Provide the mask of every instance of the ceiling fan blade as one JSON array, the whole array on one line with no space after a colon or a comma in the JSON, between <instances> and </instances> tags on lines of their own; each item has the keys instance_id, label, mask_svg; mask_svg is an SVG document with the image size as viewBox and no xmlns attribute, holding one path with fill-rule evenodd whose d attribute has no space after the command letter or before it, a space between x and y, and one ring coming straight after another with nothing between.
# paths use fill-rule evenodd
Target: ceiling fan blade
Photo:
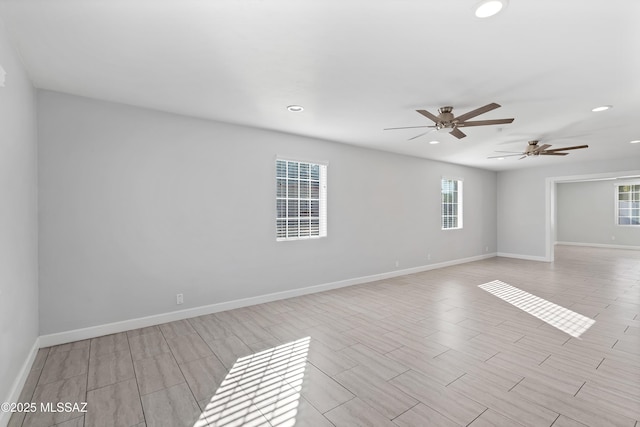
<instances>
[{"instance_id":1,"label":"ceiling fan blade","mask_svg":"<svg viewBox=\"0 0 640 427\"><path fill-rule=\"evenodd\" d=\"M507 124L511 123L515 120L512 118L507 119L485 120L480 121L462 122L460 122L456 125L460 127L481 126L490 125Z\"/></svg>"},{"instance_id":2,"label":"ceiling fan blade","mask_svg":"<svg viewBox=\"0 0 640 427\"><path fill-rule=\"evenodd\" d=\"M459 139L466 137L466 134L465 134L460 130L456 128L453 129L453 130L449 132L452 135Z\"/></svg>"},{"instance_id":3,"label":"ceiling fan blade","mask_svg":"<svg viewBox=\"0 0 640 427\"><path fill-rule=\"evenodd\" d=\"M417 112L433 121L433 122L437 123L441 120L438 117L429 112L425 110L416 110Z\"/></svg>"},{"instance_id":4,"label":"ceiling fan blade","mask_svg":"<svg viewBox=\"0 0 640 427\"><path fill-rule=\"evenodd\" d=\"M523 156L518 159L521 160L529 156L525 155L523 155Z\"/></svg>"},{"instance_id":5,"label":"ceiling fan blade","mask_svg":"<svg viewBox=\"0 0 640 427\"><path fill-rule=\"evenodd\" d=\"M552 152L561 151L572 150L577 149L588 148L588 145L583 145L579 146L575 146L559 148L550 150L546 150L546 152Z\"/></svg>"},{"instance_id":6,"label":"ceiling fan blade","mask_svg":"<svg viewBox=\"0 0 640 427\"><path fill-rule=\"evenodd\" d=\"M546 151L544 151L537 154L544 155L555 155L564 156L570 154L568 153L552 152Z\"/></svg>"},{"instance_id":7,"label":"ceiling fan blade","mask_svg":"<svg viewBox=\"0 0 640 427\"><path fill-rule=\"evenodd\" d=\"M532 151L535 152L539 153L545 151L546 151L547 147L548 148L552 146L548 144L544 144L542 145L537 147Z\"/></svg>"},{"instance_id":8,"label":"ceiling fan blade","mask_svg":"<svg viewBox=\"0 0 640 427\"><path fill-rule=\"evenodd\" d=\"M436 130L434 129L432 129L428 131L420 134L411 138L408 139L408 141L414 140L415 139L432 132Z\"/></svg>"},{"instance_id":9,"label":"ceiling fan blade","mask_svg":"<svg viewBox=\"0 0 640 427\"><path fill-rule=\"evenodd\" d=\"M501 153L506 153L519 154L523 154L522 152L518 152L508 151L495 150L494 152Z\"/></svg>"},{"instance_id":10,"label":"ceiling fan blade","mask_svg":"<svg viewBox=\"0 0 640 427\"><path fill-rule=\"evenodd\" d=\"M460 122L464 122L464 121L477 116L485 113L500 107L500 105L496 103L492 103L466 113L461 115L455 118Z\"/></svg>"},{"instance_id":11,"label":"ceiling fan blade","mask_svg":"<svg viewBox=\"0 0 640 427\"><path fill-rule=\"evenodd\" d=\"M514 156L520 156L524 153L517 153L515 154L510 154L506 155L496 156L487 157L488 159L495 158L513 157Z\"/></svg>"},{"instance_id":12,"label":"ceiling fan blade","mask_svg":"<svg viewBox=\"0 0 640 427\"><path fill-rule=\"evenodd\" d=\"M427 128L431 127L432 128L436 126L410 126L408 127L404 127L386 128L382 130L394 130L405 129L422 128Z\"/></svg>"}]
</instances>

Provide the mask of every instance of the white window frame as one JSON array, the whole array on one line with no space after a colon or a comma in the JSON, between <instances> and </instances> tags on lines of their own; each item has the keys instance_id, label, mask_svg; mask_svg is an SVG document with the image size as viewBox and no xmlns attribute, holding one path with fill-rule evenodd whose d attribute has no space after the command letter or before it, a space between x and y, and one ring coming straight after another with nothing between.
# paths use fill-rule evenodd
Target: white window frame
<instances>
[{"instance_id":1,"label":"white window frame","mask_svg":"<svg viewBox=\"0 0 640 427\"><path fill-rule=\"evenodd\" d=\"M327 175L328 163L277 156L275 162L276 206L275 219L275 229L276 241L285 241L308 240L323 238L327 236ZM310 168L308 178L299 173L297 177L289 176L289 164L297 164L298 172L302 169L299 165L306 165ZM302 196L300 183L308 183L309 187L306 197ZM311 170L314 165L318 167L319 179L312 179ZM318 201L318 216L312 216L312 205L314 201ZM280 162L284 162L287 168L285 172L286 176L282 176L279 167ZM319 185L317 198L313 197L313 185L316 181ZM308 202L308 215L304 215L301 207L304 202ZM289 202L294 202L294 210L297 209L297 215L291 215ZM287 184L284 189L285 194L282 193L281 180L287 180ZM297 188L293 195L288 194L292 188ZM292 182L298 182L294 187L288 184ZM312 224L317 221L317 230ZM282 202L285 206L283 211ZM308 234L304 231L308 230Z\"/></svg>"},{"instance_id":2,"label":"white window frame","mask_svg":"<svg viewBox=\"0 0 640 427\"><path fill-rule=\"evenodd\" d=\"M614 194L615 211L614 209L615 214L614 219L616 226L623 227L640 227L640 219L637 224L629 223L631 224L620 224L620 206L621 200L619 199L620 193L620 187L627 186L640 186L640 181L629 181L625 182L617 183L614 186L615 196ZM633 210L640 209L640 200L633 200L633 199L628 202L636 202L638 207L631 206L624 209L631 210L630 215L626 216L630 221L636 217L633 213ZM630 194L634 194L633 190Z\"/></svg>"},{"instance_id":3,"label":"white window frame","mask_svg":"<svg viewBox=\"0 0 640 427\"><path fill-rule=\"evenodd\" d=\"M463 179L459 178L443 176L440 181L441 199L441 230L458 230L463 228ZM457 181L456 201L452 203L445 201L443 196L444 192L443 187L445 181ZM444 215L448 205L454 205L457 207L455 215ZM456 226L448 226L449 222L447 219L456 217Z\"/></svg>"}]
</instances>

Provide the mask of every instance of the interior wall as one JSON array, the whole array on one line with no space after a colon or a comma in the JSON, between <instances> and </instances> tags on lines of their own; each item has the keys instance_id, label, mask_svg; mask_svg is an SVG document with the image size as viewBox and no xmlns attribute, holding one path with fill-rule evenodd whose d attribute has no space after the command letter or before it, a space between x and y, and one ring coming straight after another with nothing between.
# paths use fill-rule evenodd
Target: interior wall
<instances>
[{"instance_id":1,"label":"interior wall","mask_svg":"<svg viewBox=\"0 0 640 427\"><path fill-rule=\"evenodd\" d=\"M5 87L0 87L0 269L0 395L7 402L15 380L29 356L38 336L37 197L37 161L35 92L15 52L11 47L3 25L0 20L0 64L7 73ZM3 421L3 414L0 414L0 425Z\"/></svg>"},{"instance_id":2,"label":"interior wall","mask_svg":"<svg viewBox=\"0 0 640 427\"><path fill-rule=\"evenodd\" d=\"M496 173L297 136L190 118L41 90L39 94L40 216L40 272L41 334L47 334L294 289L496 252ZM305 160L328 162L328 237L319 240L275 242L275 159L277 155ZM440 180L443 175L464 178L464 230L440 230ZM184 305L176 306L176 293L184 293Z\"/></svg>"},{"instance_id":3,"label":"interior wall","mask_svg":"<svg viewBox=\"0 0 640 427\"><path fill-rule=\"evenodd\" d=\"M594 162L574 163L561 164L559 159L559 164L555 166L504 171L498 173L497 182L497 208L498 230L497 235L498 253L524 257L541 258L546 257L546 221L549 220L546 205L546 194L547 178L564 177L612 172L620 172L639 171L638 157L614 160L603 160Z\"/></svg>"},{"instance_id":4,"label":"interior wall","mask_svg":"<svg viewBox=\"0 0 640 427\"><path fill-rule=\"evenodd\" d=\"M618 181L607 180L567 183L558 183L556 195L557 203L557 241L570 243L640 247L640 227L626 226L620 226L616 224L615 211L617 185L625 181Z\"/></svg>"}]
</instances>

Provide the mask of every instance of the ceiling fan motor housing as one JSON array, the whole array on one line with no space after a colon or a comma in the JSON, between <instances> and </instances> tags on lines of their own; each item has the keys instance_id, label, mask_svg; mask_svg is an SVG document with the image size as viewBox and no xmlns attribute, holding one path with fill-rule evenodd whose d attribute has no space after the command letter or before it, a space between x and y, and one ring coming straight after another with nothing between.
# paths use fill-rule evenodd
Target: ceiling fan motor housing
<instances>
[{"instance_id":1,"label":"ceiling fan motor housing","mask_svg":"<svg viewBox=\"0 0 640 427\"><path fill-rule=\"evenodd\" d=\"M446 128L449 129L455 128L457 124L455 117L452 112L453 108L452 106L446 106L438 109L439 114L438 118L440 119L436 125L438 129Z\"/></svg>"},{"instance_id":2,"label":"ceiling fan motor housing","mask_svg":"<svg viewBox=\"0 0 640 427\"><path fill-rule=\"evenodd\" d=\"M538 145L537 147L538 141L533 140L535 141L528 141L528 146L527 146L524 154L528 156L531 155L536 155L540 154L536 151L538 149Z\"/></svg>"}]
</instances>

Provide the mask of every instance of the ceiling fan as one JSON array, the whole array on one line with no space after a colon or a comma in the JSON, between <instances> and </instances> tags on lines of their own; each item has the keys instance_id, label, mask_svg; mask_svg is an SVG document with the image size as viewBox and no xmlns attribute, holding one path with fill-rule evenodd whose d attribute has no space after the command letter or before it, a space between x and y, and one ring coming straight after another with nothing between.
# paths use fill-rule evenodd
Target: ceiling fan
<instances>
[{"instance_id":1,"label":"ceiling fan","mask_svg":"<svg viewBox=\"0 0 640 427\"><path fill-rule=\"evenodd\" d=\"M453 107L449 106L445 106L438 109L438 114L437 116L425 110L415 110L420 114L433 121L436 125L387 128L383 130L411 129L412 128L432 128L432 129L409 139L412 140L431 132L436 131L449 131L449 133L459 139L466 137L466 134L462 132L459 128L464 127L492 125L507 124L513 122L513 118L506 119L467 121L472 118L500 107L498 103L491 103L456 117L452 114Z\"/></svg>"},{"instance_id":2,"label":"ceiling fan","mask_svg":"<svg viewBox=\"0 0 640 427\"><path fill-rule=\"evenodd\" d=\"M564 156L570 154L562 151L588 148L588 145L584 145L565 147L553 149L549 149L552 145L546 144L538 146L539 141L534 140L528 141L528 145L524 152L500 151L495 151L502 153L512 153L507 155L493 156L487 158L498 158L514 156L521 156L520 160L530 156L548 155Z\"/></svg>"}]
</instances>

